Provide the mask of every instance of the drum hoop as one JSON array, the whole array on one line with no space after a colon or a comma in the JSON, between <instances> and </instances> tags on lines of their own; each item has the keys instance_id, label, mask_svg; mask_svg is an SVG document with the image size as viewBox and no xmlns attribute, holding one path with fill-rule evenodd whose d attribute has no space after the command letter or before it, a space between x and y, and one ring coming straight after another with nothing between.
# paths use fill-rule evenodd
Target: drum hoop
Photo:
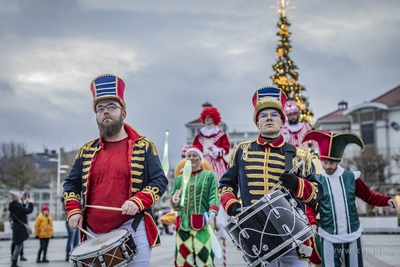
<instances>
[{"instance_id":1,"label":"drum hoop","mask_svg":"<svg viewBox=\"0 0 400 267\"><path fill-rule=\"evenodd\" d=\"M117 247L124 242L120 242L121 240L124 241L128 239L129 239L129 235L131 234L128 229L122 228L120 229L115 229L107 233L110 233L114 231L123 229L127 231L124 235L115 241L106 246L106 247L95 250L82 254L76 255L72 255L73 250L72 249L70 257L73 257L77 259L78 260L90 258L94 257L92 256L102 255L106 252ZM79 245L82 245L93 239L91 239L83 242Z\"/></svg>"},{"instance_id":2,"label":"drum hoop","mask_svg":"<svg viewBox=\"0 0 400 267\"><path fill-rule=\"evenodd\" d=\"M308 237L303 240L300 240L300 244L304 243L307 240L314 235L314 232L312 227L308 225L307 226L307 227L293 236L289 239L285 241L281 244L260 258L259 258L253 262L250 266L251 267L256 266L262 262L266 262L266 259L274 255L279 250L293 242L298 238L299 238L303 235L308 233L309 232L313 233L312 235ZM270 262L268 262L268 264L272 263L272 262L281 257L287 253L298 247L300 245L296 245L296 246L291 248L285 252L281 254L277 258Z\"/></svg>"},{"instance_id":3,"label":"drum hoop","mask_svg":"<svg viewBox=\"0 0 400 267\"><path fill-rule=\"evenodd\" d=\"M234 226L228 231L229 233L236 229L241 224L246 221L251 217L253 216L261 210L265 208L267 206L286 196L286 194L284 193L280 195L279 195L272 199L266 202L258 208L253 211L247 215L242 219L236 223L234 223ZM249 207L249 208L255 205L260 201L262 201L262 199L260 199L260 200L250 206ZM236 215L239 216L240 214Z\"/></svg>"}]
</instances>

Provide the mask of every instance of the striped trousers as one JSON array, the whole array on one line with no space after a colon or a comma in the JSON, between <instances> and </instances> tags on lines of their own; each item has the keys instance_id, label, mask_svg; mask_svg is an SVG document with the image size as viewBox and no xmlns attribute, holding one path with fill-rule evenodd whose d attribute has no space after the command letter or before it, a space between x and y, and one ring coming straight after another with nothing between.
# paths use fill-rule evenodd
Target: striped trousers
<instances>
[{"instance_id":1,"label":"striped trousers","mask_svg":"<svg viewBox=\"0 0 400 267\"><path fill-rule=\"evenodd\" d=\"M321 237L320 238L320 250L322 262L322 267L338 267L342 266L347 267L363 267L363 255L362 242L361 237L351 242L347 243L332 243Z\"/></svg>"}]
</instances>

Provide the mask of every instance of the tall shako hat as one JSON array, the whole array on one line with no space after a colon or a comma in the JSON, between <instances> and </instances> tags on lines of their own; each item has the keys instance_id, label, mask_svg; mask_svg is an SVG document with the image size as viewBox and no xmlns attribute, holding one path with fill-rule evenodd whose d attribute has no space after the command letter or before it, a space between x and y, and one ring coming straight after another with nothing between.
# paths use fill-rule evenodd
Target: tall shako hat
<instances>
[{"instance_id":1,"label":"tall shako hat","mask_svg":"<svg viewBox=\"0 0 400 267\"><path fill-rule=\"evenodd\" d=\"M272 86L269 86L257 89L252 98L254 108L255 108L253 119L254 123L257 124L258 116L260 111L264 109L270 108L275 109L279 112L284 124L286 120L285 116L283 112L283 108L286 102L286 96L282 90L278 88Z\"/></svg>"},{"instance_id":2,"label":"tall shako hat","mask_svg":"<svg viewBox=\"0 0 400 267\"><path fill-rule=\"evenodd\" d=\"M124 110L126 107L124 100L124 93L125 85L122 79L114 75L110 74L105 74L97 77L92 81L91 86L91 90L94 98L93 103L93 107L95 111L97 103L103 100L108 99L113 99L119 102Z\"/></svg>"},{"instance_id":3,"label":"tall shako hat","mask_svg":"<svg viewBox=\"0 0 400 267\"><path fill-rule=\"evenodd\" d=\"M348 144L352 143L356 144L361 147L362 150L364 150L364 144L361 138L357 135L353 133L345 132L347 133L333 133L320 130L309 130L303 137L302 143L303 142L311 140L315 140L318 144L320 149L319 156L320 160L325 160L337 162L340 162L342 158L345 149Z\"/></svg>"},{"instance_id":4,"label":"tall shako hat","mask_svg":"<svg viewBox=\"0 0 400 267\"><path fill-rule=\"evenodd\" d=\"M296 101L287 101L284 107L284 111L286 115L294 113L296 113L300 114L301 112L297 105Z\"/></svg>"}]
</instances>

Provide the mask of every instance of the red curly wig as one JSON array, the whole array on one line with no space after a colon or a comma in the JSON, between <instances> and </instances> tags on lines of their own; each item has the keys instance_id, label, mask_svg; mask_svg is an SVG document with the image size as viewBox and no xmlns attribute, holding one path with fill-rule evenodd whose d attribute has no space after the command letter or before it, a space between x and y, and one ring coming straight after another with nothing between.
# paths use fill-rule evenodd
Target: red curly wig
<instances>
[{"instance_id":1,"label":"red curly wig","mask_svg":"<svg viewBox=\"0 0 400 267\"><path fill-rule=\"evenodd\" d=\"M218 111L215 107L206 107L202 112L200 116L201 119L203 124L205 124L205 117L207 116L211 116L213 118L214 124L218 126L221 121L220 113Z\"/></svg>"}]
</instances>

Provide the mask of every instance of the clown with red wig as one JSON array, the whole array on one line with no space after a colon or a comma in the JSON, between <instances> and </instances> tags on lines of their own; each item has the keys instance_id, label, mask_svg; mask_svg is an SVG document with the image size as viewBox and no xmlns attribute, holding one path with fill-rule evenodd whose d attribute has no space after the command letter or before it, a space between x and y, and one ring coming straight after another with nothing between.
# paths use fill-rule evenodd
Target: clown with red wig
<instances>
[{"instance_id":1,"label":"clown with red wig","mask_svg":"<svg viewBox=\"0 0 400 267\"><path fill-rule=\"evenodd\" d=\"M296 101L287 101L284 107L284 111L287 118L285 125L281 129L281 134L284 138L286 142L293 145L297 147L303 147L304 149L308 149L308 142L302 142L303 137L307 131L312 130L309 124L305 122L299 122L301 111L298 107ZM311 141L312 145L317 149L318 145L315 141Z\"/></svg>"},{"instance_id":2,"label":"clown with red wig","mask_svg":"<svg viewBox=\"0 0 400 267\"><path fill-rule=\"evenodd\" d=\"M223 157L229 153L230 145L227 135L222 131L220 130L218 126L221 121L220 113L218 111L215 107L206 107L202 112L200 116L202 121L205 126L200 130L199 134L195 137L193 145L200 145L204 156L204 159L208 161L210 164L214 173L216 174L219 181L222 176L227 168L227 163Z\"/></svg>"}]
</instances>

